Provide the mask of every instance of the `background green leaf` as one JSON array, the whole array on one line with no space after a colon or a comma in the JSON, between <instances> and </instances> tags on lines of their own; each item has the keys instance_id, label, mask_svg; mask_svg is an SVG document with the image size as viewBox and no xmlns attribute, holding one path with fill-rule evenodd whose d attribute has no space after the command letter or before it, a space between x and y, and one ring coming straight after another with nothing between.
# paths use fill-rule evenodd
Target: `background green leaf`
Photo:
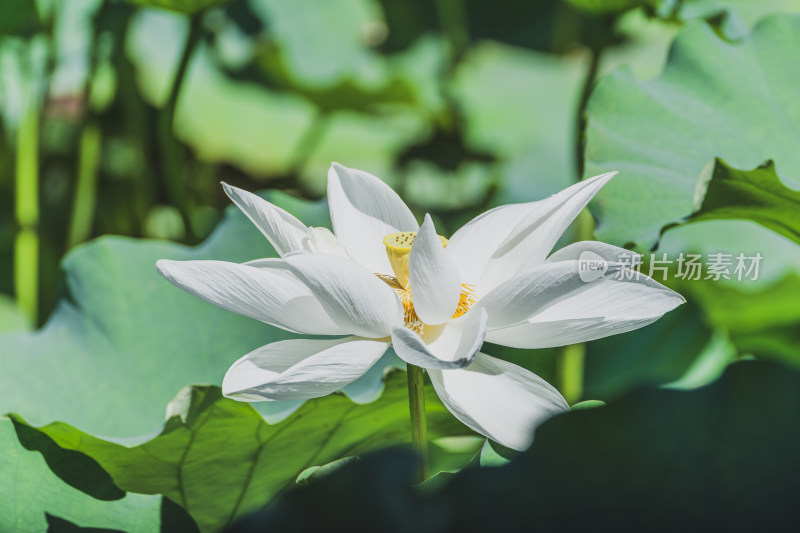
<instances>
[{"instance_id":1,"label":"background green leaf","mask_svg":"<svg viewBox=\"0 0 800 533\"><path fill-rule=\"evenodd\" d=\"M8 331L21 331L29 329L30 325L28 320L19 308L15 300L5 295L0 294L0 333Z\"/></svg>"},{"instance_id":2,"label":"background green leaf","mask_svg":"<svg viewBox=\"0 0 800 533\"><path fill-rule=\"evenodd\" d=\"M12 422L0 416L0 502L0 531L46 531L48 523L46 514L82 527L104 528L125 531L129 533L148 533L161 530L162 497L136 494L126 494L112 486L107 488L118 493L102 499L98 499L66 483L51 471L54 465L48 465L41 454L28 450L20 444ZM61 468L72 469L72 480L76 477L88 483L89 488L97 488L97 479L89 479L90 473L86 471L74 470L92 459L76 452L83 460L74 461L74 457L64 461L64 457L53 458Z\"/></svg>"},{"instance_id":3,"label":"background green leaf","mask_svg":"<svg viewBox=\"0 0 800 533\"><path fill-rule=\"evenodd\" d=\"M584 398L607 401L639 387L665 384L680 379L711 340L711 330L703 321L702 315L695 305L687 303L672 311L651 325L634 331L601 339L587 344L584 390Z\"/></svg>"},{"instance_id":4,"label":"background green leaf","mask_svg":"<svg viewBox=\"0 0 800 533\"><path fill-rule=\"evenodd\" d=\"M116 485L127 491L150 494L162 494L179 503L197 521L202 531L219 531L240 515L262 507L277 494L292 486L300 473L313 466L322 465L378 448L410 442L408 402L404 372L396 372L388 378L385 392L378 401L365 405L359 405L338 394L308 401L290 417L276 425L268 425L250 404L223 398L218 387L185 388L171 403L168 412L171 416L158 436L143 444L130 448L94 437L63 423L54 423L36 430L13 414L18 433L37 431L51 438L64 450L75 450L92 458L108 472ZM454 418L441 403L432 388L428 387L426 404L430 439L473 434Z\"/></svg>"},{"instance_id":5,"label":"background green leaf","mask_svg":"<svg viewBox=\"0 0 800 533\"><path fill-rule=\"evenodd\" d=\"M224 4L231 0L124 0L132 3L148 7L155 7L188 14L193 14Z\"/></svg>"},{"instance_id":6,"label":"background green leaf","mask_svg":"<svg viewBox=\"0 0 800 533\"><path fill-rule=\"evenodd\" d=\"M0 5L0 37L4 34L9 35L30 35L41 29L41 23L36 2L28 0L4 0Z\"/></svg>"},{"instance_id":7,"label":"background green leaf","mask_svg":"<svg viewBox=\"0 0 800 533\"><path fill-rule=\"evenodd\" d=\"M609 170L619 170L621 174L601 191L594 205L599 221L597 238L614 243L638 242L646 246L652 243L662 226L690 214L693 210L693 194L702 170L714 157L721 157L737 168L752 168L767 159L773 159L781 179L790 187L800 185L800 153L796 148L800 142L800 130L793 125L800 120L800 108L793 104L800 98L800 69L786 69L785 62L800 59L800 45L795 37L800 28L800 16L772 16L762 21L744 44L730 44L720 39L704 24L692 24L678 36L672 48L666 69L660 78L645 82L637 81L628 70L622 69L602 79L595 89L589 104L585 176L591 176Z\"/></svg>"},{"instance_id":8,"label":"background green leaf","mask_svg":"<svg viewBox=\"0 0 800 533\"><path fill-rule=\"evenodd\" d=\"M168 284L155 270L155 261L162 258L242 261L275 255L266 238L233 206L225 219L205 244L195 248L164 242L105 237L80 247L67 257L63 266L65 282L64 295L46 326L39 332L11 332L0 334L0 387L0 412L19 412L38 425L54 420L66 421L90 433L111 437L128 437L154 433L163 421L164 407L178 390L188 383L219 383L231 362L262 344L291 336L282 330L230 313L198 299ZM327 206L321 203L313 204L276 193L270 198L311 226L327 224ZM374 398L380 387L380 366L366 378L378 388L361 387L364 400Z\"/></svg>"},{"instance_id":9,"label":"background green leaf","mask_svg":"<svg viewBox=\"0 0 800 533\"><path fill-rule=\"evenodd\" d=\"M718 286L706 281L685 282L675 287L702 307L708 324L729 332L731 341L739 353L765 359L776 359L796 365L800 363L800 308L797 304L800 299L800 275L791 274L764 287Z\"/></svg>"},{"instance_id":10,"label":"background green leaf","mask_svg":"<svg viewBox=\"0 0 800 533\"><path fill-rule=\"evenodd\" d=\"M719 381L695 391L641 390L599 409L588 409L561 415L541 425L531 448L503 467L465 470L449 478L449 483L440 491L413 492L408 485L414 461L393 451L366 457L310 486L285 495L268 509L232 528L236 532L330 527L344 531L368 520L378 529L444 531L520 530L535 524L537 529L581 531L608 527L625 531L691 528L699 530L792 530L798 521L794 504L800 485L800 458L794 451L800 435L800 374L779 365L748 361L730 367Z\"/></svg>"},{"instance_id":11,"label":"background green leaf","mask_svg":"<svg viewBox=\"0 0 800 533\"><path fill-rule=\"evenodd\" d=\"M697 186L705 189L700 207L683 223L719 219L744 219L756 222L800 244L800 192L791 190L782 184L776 173L774 162L769 161L753 170L739 170L731 167L718 158L714 163L709 182L701 183ZM667 225L661 232L668 230L673 225Z\"/></svg>"}]
</instances>

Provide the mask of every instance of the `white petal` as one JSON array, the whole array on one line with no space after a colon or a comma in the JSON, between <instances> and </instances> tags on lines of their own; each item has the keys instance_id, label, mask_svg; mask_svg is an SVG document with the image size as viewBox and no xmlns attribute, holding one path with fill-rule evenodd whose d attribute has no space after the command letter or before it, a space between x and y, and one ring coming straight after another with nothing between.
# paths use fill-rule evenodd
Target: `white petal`
<instances>
[{"instance_id":1,"label":"white petal","mask_svg":"<svg viewBox=\"0 0 800 533\"><path fill-rule=\"evenodd\" d=\"M260 267L226 262L205 260L185 261L159 260L156 265L159 273L176 286L206 301L228 310L293 332L320 335L338 335L350 333L334 323L310 289L280 259L267 259L259 261Z\"/></svg>"},{"instance_id":2,"label":"white petal","mask_svg":"<svg viewBox=\"0 0 800 533\"><path fill-rule=\"evenodd\" d=\"M586 289L589 284L581 280L578 274L578 261L564 261L555 263L547 263L513 277L500 284L479 300L473 307L486 309L489 315L489 329L514 325L527 320L536 313L553 304L570 293ZM613 273L613 266L618 264L610 263L607 275Z\"/></svg>"},{"instance_id":3,"label":"white petal","mask_svg":"<svg viewBox=\"0 0 800 533\"><path fill-rule=\"evenodd\" d=\"M482 346L486 332L488 316L484 309L469 312L464 316L439 326L425 326L422 336L405 327L395 328L392 333L392 341L394 349L398 356L408 363L425 368L451 369L464 367L471 362Z\"/></svg>"},{"instance_id":4,"label":"white petal","mask_svg":"<svg viewBox=\"0 0 800 533\"><path fill-rule=\"evenodd\" d=\"M622 262L624 257L628 261L634 261L627 264L632 265L640 262L640 256L632 251L605 243L596 241L580 241L564 247L550 255L546 261L550 263L554 262L570 260L579 260L584 252L591 252L599 256L609 262Z\"/></svg>"},{"instance_id":5,"label":"white petal","mask_svg":"<svg viewBox=\"0 0 800 533\"><path fill-rule=\"evenodd\" d=\"M388 347L388 343L351 336L332 340L317 340L299 339L280 341L256 349L234 363L225 375L222 386L224 395L241 401L282 400L291 400L321 397L337 391L365 374L381 357Z\"/></svg>"},{"instance_id":6,"label":"white petal","mask_svg":"<svg viewBox=\"0 0 800 533\"><path fill-rule=\"evenodd\" d=\"M487 263L497 248L526 215L535 211L542 202L538 201L528 203L503 205L487 211L476 217L456 231L449 240L447 248L461 272L462 282L474 285L479 282Z\"/></svg>"},{"instance_id":7,"label":"white petal","mask_svg":"<svg viewBox=\"0 0 800 533\"><path fill-rule=\"evenodd\" d=\"M396 294L387 284L353 260L334 255L301 253L288 256L283 259L304 283L309 287L334 322L349 333L370 338L379 338L389 336L393 328L402 322L402 307Z\"/></svg>"},{"instance_id":8,"label":"white petal","mask_svg":"<svg viewBox=\"0 0 800 533\"><path fill-rule=\"evenodd\" d=\"M328 173L328 198L333 229L340 244L344 246L350 256L374 273L391 274L392 270L386 254L383 238L390 233L409 231L417 231L419 226L410 210L396 193L378 178L362 171L344 167L334 162Z\"/></svg>"},{"instance_id":9,"label":"white petal","mask_svg":"<svg viewBox=\"0 0 800 533\"><path fill-rule=\"evenodd\" d=\"M605 277L578 286L554 299L537 311L527 320L519 324L488 331L486 341L517 348L543 348L585 342L637 329L653 322L685 301L682 296L644 275L632 272L632 279L617 279L607 273ZM572 264L573 260L555 264ZM563 284L564 289L575 284Z\"/></svg>"},{"instance_id":10,"label":"white petal","mask_svg":"<svg viewBox=\"0 0 800 533\"><path fill-rule=\"evenodd\" d=\"M660 315L649 318L621 318L617 317L582 319L569 319L546 321L542 318L536 317L527 322L504 328L500 328L487 332L485 341L514 348L535 349L557 347L590 341L634 330L648 325L659 319Z\"/></svg>"},{"instance_id":11,"label":"white petal","mask_svg":"<svg viewBox=\"0 0 800 533\"><path fill-rule=\"evenodd\" d=\"M425 219L412 245L409 260L409 284L416 313L425 324L439 325L451 318L457 308L462 288L458 269L448 254L437 234L431 217L426 214Z\"/></svg>"},{"instance_id":12,"label":"white petal","mask_svg":"<svg viewBox=\"0 0 800 533\"><path fill-rule=\"evenodd\" d=\"M532 441L534 429L550 417L569 410L569 406L557 390L535 374L514 364L479 353L470 366L454 370L429 370L431 381L438 395L449 410L467 426L505 446L518 450L525 450Z\"/></svg>"},{"instance_id":13,"label":"white petal","mask_svg":"<svg viewBox=\"0 0 800 533\"><path fill-rule=\"evenodd\" d=\"M238 188L222 183L224 190L230 198L258 228L270 242L280 256L303 249L302 243L307 234L307 227L295 217L284 210L270 203L256 195Z\"/></svg>"},{"instance_id":14,"label":"white petal","mask_svg":"<svg viewBox=\"0 0 800 533\"><path fill-rule=\"evenodd\" d=\"M607 173L580 182L542 201L524 217L494 250L488 263L476 288L477 295L484 294L504 281L524 270L535 267L543 262L555 244L569 225L594 196L616 173Z\"/></svg>"},{"instance_id":15,"label":"white petal","mask_svg":"<svg viewBox=\"0 0 800 533\"><path fill-rule=\"evenodd\" d=\"M335 236L328 228L322 227L309 227L307 230L307 235L303 242L303 249L310 252L319 253L327 253L344 257L348 257L347 253L338 241Z\"/></svg>"}]
</instances>

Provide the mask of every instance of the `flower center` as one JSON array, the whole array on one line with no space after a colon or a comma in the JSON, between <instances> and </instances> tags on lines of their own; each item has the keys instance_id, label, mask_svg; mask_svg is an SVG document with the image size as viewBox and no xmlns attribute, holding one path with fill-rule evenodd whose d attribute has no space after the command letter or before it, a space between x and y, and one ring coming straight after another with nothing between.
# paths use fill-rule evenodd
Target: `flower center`
<instances>
[{"instance_id":1,"label":"flower center","mask_svg":"<svg viewBox=\"0 0 800 533\"><path fill-rule=\"evenodd\" d=\"M416 236L416 232L403 232L386 235L383 240L395 276L376 274L379 278L389 285L398 295L404 310L404 318L405 326L421 334L425 325L419 318L414 309L412 294L409 286L409 258L412 245ZM474 286L469 284L463 284L458 304L452 318L457 318L465 314L476 301L474 294ZM448 240L440 235L439 237L444 248L448 245Z\"/></svg>"},{"instance_id":2,"label":"flower center","mask_svg":"<svg viewBox=\"0 0 800 533\"><path fill-rule=\"evenodd\" d=\"M411 248L417 234L417 232L401 232L386 235L383 240L396 279L403 288L408 287L409 277L409 259ZM446 247L449 240L439 234L443 247Z\"/></svg>"}]
</instances>

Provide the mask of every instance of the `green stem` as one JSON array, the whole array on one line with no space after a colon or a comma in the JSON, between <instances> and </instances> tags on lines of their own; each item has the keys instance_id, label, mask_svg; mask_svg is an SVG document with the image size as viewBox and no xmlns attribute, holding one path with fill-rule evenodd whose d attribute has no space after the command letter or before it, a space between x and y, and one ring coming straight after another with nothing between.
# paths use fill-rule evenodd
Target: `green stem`
<instances>
[{"instance_id":1,"label":"green stem","mask_svg":"<svg viewBox=\"0 0 800 533\"><path fill-rule=\"evenodd\" d=\"M581 400L583 395L583 388L585 368L586 343L580 343L566 346L561 349L561 356L558 360L557 374L559 382L559 389L566 400L571 405ZM587 208L586 209L581 212L576 220L575 242L591 240L594 232L594 221Z\"/></svg>"},{"instance_id":2,"label":"green stem","mask_svg":"<svg viewBox=\"0 0 800 533\"><path fill-rule=\"evenodd\" d=\"M190 215L188 196L183 177L181 147L173 135L173 125L180 93L186 77L191 57L202 35L202 14L193 16L190 20L190 29L168 97L164 107L159 116L158 133L159 137L166 190L172 202L180 212L186 229L187 237L191 240L194 236Z\"/></svg>"},{"instance_id":3,"label":"green stem","mask_svg":"<svg viewBox=\"0 0 800 533\"><path fill-rule=\"evenodd\" d=\"M309 126L303 133L297 143L290 159L290 163L288 169L288 176L293 177L298 176L319 144L328 128L329 122L329 114L325 112L317 112Z\"/></svg>"},{"instance_id":4,"label":"green stem","mask_svg":"<svg viewBox=\"0 0 800 533\"><path fill-rule=\"evenodd\" d=\"M570 405L582 399L585 370L586 344L580 343L563 347L558 362L558 371L559 389ZM599 68L602 48L590 48L590 61L584 81L578 108L575 136L575 148L576 166L578 181L582 179L584 171L585 134L586 122L586 110ZM591 215L586 208L576 220L577 225L574 238L575 242L591 240L594 232L594 223Z\"/></svg>"},{"instance_id":5,"label":"green stem","mask_svg":"<svg viewBox=\"0 0 800 533\"><path fill-rule=\"evenodd\" d=\"M407 364L407 373L412 436L412 444L414 448L418 453L422 461L418 479L420 483L426 480L429 475L429 458L426 415L424 391L424 378L422 369L416 365Z\"/></svg>"},{"instance_id":6,"label":"green stem","mask_svg":"<svg viewBox=\"0 0 800 533\"><path fill-rule=\"evenodd\" d=\"M16 217L20 230L15 243L14 277L15 291L19 306L29 319L31 324L38 324L38 304L39 238L38 234L39 212L39 187L38 183L39 171L38 153L39 117L36 103L30 102L17 131L16 172Z\"/></svg>"},{"instance_id":7,"label":"green stem","mask_svg":"<svg viewBox=\"0 0 800 533\"><path fill-rule=\"evenodd\" d=\"M561 381L561 393L570 405L574 404L581 400L583 392L584 367L585 363L585 343L576 344L565 346L562 350L560 365Z\"/></svg>"},{"instance_id":8,"label":"green stem","mask_svg":"<svg viewBox=\"0 0 800 533\"><path fill-rule=\"evenodd\" d=\"M99 126L95 123L90 121L84 127L80 140L77 183L73 201L72 216L68 234L67 244L68 250L85 241L90 237L96 202L97 177L101 151L101 134Z\"/></svg>"},{"instance_id":9,"label":"green stem","mask_svg":"<svg viewBox=\"0 0 800 533\"><path fill-rule=\"evenodd\" d=\"M586 111L589 99L594 86L599 67L602 52L602 48L595 49L590 47L590 61L583 84L580 98L577 116L575 136L575 149L576 167L578 180L583 179L584 167L585 137L586 119Z\"/></svg>"},{"instance_id":10,"label":"green stem","mask_svg":"<svg viewBox=\"0 0 800 533\"><path fill-rule=\"evenodd\" d=\"M469 45L469 35L466 24L466 18L461 0L436 0L436 7L441 29L451 48L451 53L449 65L452 70L461 58Z\"/></svg>"}]
</instances>

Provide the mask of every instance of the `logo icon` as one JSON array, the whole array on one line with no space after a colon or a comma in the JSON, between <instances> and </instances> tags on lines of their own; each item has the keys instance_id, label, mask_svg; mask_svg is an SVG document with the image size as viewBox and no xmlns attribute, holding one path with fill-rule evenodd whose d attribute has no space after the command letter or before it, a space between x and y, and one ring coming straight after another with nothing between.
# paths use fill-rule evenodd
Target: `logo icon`
<instances>
[{"instance_id":1,"label":"logo icon","mask_svg":"<svg viewBox=\"0 0 800 533\"><path fill-rule=\"evenodd\" d=\"M578 273L581 280L587 283L603 277L608 270L609 266L607 261L597 253L590 251L583 251L580 255L578 261Z\"/></svg>"}]
</instances>

